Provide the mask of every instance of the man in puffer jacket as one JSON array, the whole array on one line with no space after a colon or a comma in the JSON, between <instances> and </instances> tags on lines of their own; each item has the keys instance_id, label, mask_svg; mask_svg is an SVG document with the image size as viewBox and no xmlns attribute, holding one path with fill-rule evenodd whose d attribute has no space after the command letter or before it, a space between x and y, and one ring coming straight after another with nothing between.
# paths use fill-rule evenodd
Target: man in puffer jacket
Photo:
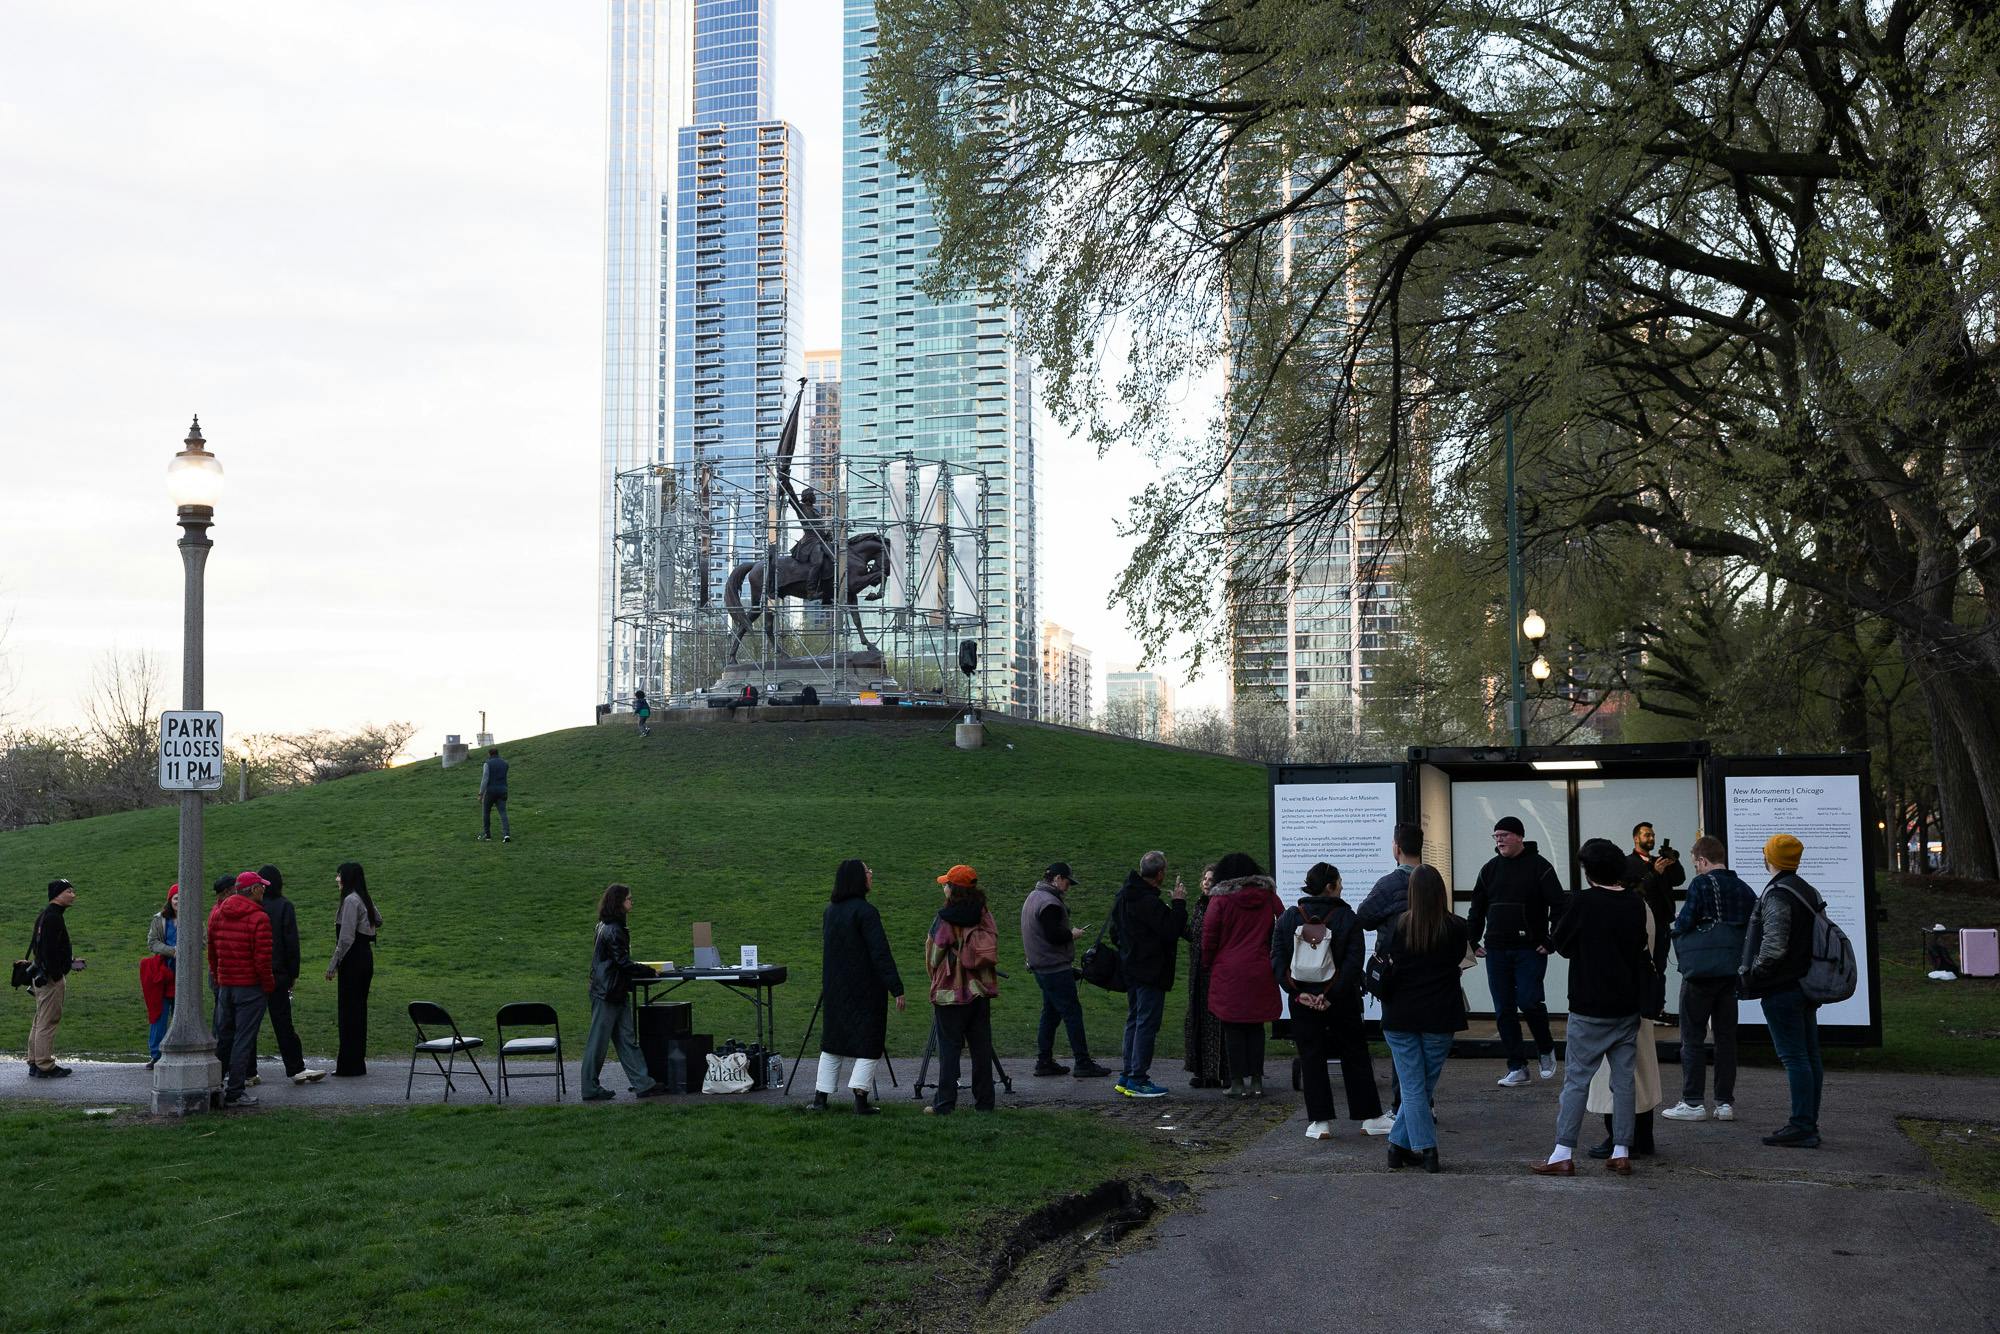
<instances>
[{"instance_id":1,"label":"man in puffer jacket","mask_svg":"<svg viewBox=\"0 0 2000 1334\"><path fill-rule=\"evenodd\" d=\"M1760 999L1773 1046L1787 1073L1792 1113L1787 1125L1762 1140L1768 1146L1816 1148L1821 1144L1818 1122L1824 1078L1817 1024L1818 1005L1806 998L1799 984L1811 966L1815 916L1825 905L1817 890L1797 874L1804 847L1795 836L1778 833L1764 845L1764 859L1771 877L1752 916L1740 991L1745 999Z\"/></svg>"},{"instance_id":2,"label":"man in puffer jacket","mask_svg":"<svg viewBox=\"0 0 2000 1334\"><path fill-rule=\"evenodd\" d=\"M273 963L273 941L270 919L261 906L267 881L255 872L245 871L236 878L234 893L218 902L209 915L207 928L209 969L217 994L216 1050L225 1072L224 1105L255 1106L258 1098L246 1092L245 1083L254 1072L256 1045L269 994L276 985Z\"/></svg>"}]
</instances>

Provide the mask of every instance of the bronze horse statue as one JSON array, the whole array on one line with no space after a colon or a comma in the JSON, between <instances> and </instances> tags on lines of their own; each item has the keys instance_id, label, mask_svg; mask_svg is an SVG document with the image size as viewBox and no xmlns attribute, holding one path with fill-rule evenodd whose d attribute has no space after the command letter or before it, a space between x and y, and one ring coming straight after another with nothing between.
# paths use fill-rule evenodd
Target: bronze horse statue
<instances>
[{"instance_id":1,"label":"bronze horse statue","mask_svg":"<svg viewBox=\"0 0 2000 1334\"><path fill-rule=\"evenodd\" d=\"M845 547L846 610L863 645L871 651L877 647L865 634L858 612L857 599L868 590L869 601L881 599L891 552L890 539L876 532L851 535ZM765 560L739 562L731 569L724 586L724 600L735 627L727 659L735 663L741 642L769 609L765 593L767 565ZM775 582L774 596L816 600L830 607L836 594L831 561L820 564L788 553L769 563ZM742 595L745 584L749 589L749 603L746 608ZM773 624L767 620L764 633L771 639Z\"/></svg>"}]
</instances>

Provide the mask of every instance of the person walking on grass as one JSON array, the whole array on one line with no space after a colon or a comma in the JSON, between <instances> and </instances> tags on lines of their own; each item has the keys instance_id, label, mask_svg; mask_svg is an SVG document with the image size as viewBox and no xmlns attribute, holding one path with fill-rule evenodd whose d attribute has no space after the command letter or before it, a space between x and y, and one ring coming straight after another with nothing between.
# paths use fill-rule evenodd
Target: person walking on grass
<instances>
[{"instance_id":1,"label":"person walking on grass","mask_svg":"<svg viewBox=\"0 0 2000 1334\"><path fill-rule=\"evenodd\" d=\"M1582 845L1577 856L1587 883L1584 889L1570 894L1551 936L1555 949L1570 962L1565 1076L1559 1104L1556 1144L1547 1159L1531 1168L1538 1175L1573 1176L1575 1151L1593 1077L1600 1062L1608 1062L1613 1125L1607 1169L1622 1176L1631 1174L1631 1147L1635 1134L1634 1077L1642 1013L1649 996L1653 973L1647 941L1647 908L1637 891L1626 888L1624 859L1615 843L1595 837Z\"/></svg>"},{"instance_id":2,"label":"person walking on grass","mask_svg":"<svg viewBox=\"0 0 2000 1334\"><path fill-rule=\"evenodd\" d=\"M1054 1059L1054 1039L1059 1024L1066 1029L1078 1079L1108 1076L1113 1072L1090 1059L1075 971L1075 942L1084 932L1071 924L1066 896L1076 880L1068 863L1058 861L1049 866L1024 901L1019 925L1027 964L1041 992L1042 1004L1037 1033L1037 1057L1034 1074L1049 1078L1073 1073Z\"/></svg>"},{"instance_id":3,"label":"person walking on grass","mask_svg":"<svg viewBox=\"0 0 2000 1334\"><path fill-rule=\"evenodd\" d=\"M600 1075L608 1054L613 1048L636 1098L663 1096L668 1090L649 1075L635 1038L630 992L632 980L658 976L653 969L630 959L629 916L633 903L633 893L627 885L609 884L600 899L589 983L591 1018L582 1059L582 1101L603 1101L615 1099L615 1093L601 1086Z\"/></svg>"},{"instance_id":4,"label":"person walking on grass","mask_svg":"<svg viewBox=\"0 0 2000 1334\"><path fill-rule=\"evenodd\" d=\"M147 1069L151 1069L160 1059L162 1042L171 1022L174 1007L177 960L179 886L172 885L162 909L153 915L148 932L148 951L141 964L141 985L149 1016Z\"/></svg>"},{"instance_id":5,"label":"person walking on grass","mask_svg":"<svg viewBox=\"0 0 2000 1334\"><path fill-rule=\"evenodd\" d=\"M283 877L278 867L267 863L257 872L266 882L261 905L271 921L274 987L269 996L268 1015L286 1076L297 1086L324 1079L325 1071L307 1067L292 1016L293 989L303 966L296 910L291 900L283 895Z\"/></svg>"},{"instance_id":6,"label":"person walking on grass","mask_svg":"<svg viewBox=\"0 0 2000 1334\"><path fill-rule=\"evenodd\" d=\"M1336 1110L1326 1063L1339 1059L1349 1114L1369 1134L1387 1134L1394 1122L1382 1110L1364 1030L1359 982L1363 966L1363 932L1352 909L1342 900L1339 869L1321 862L1307 872L1304 895L1280 917L1271 938L1270 961L1273 974L1290 999L1291 1032L1297 1048L1310 1139L1330 1138Z\"/></svg>"},{"instance_id":7,"label":"person walking on grass","mask_svg":"<svg viewBox=\"0 0 2000 1334\"><path fill-rule=\"evenodd\" d=\"M497 806L502 826L502 842L511 842L511 831L507 809L508 789L508 762L502 758L498 747L491 747L482 766L479 789L479 797L482 808L482 826L481 841L490 841L492 814Z\"/></svg>"},{"instance_id":8,"label":"person walking on grass","mask_svg":"<svg viewBox=\"0 0 2000 1334\"><path fill-rule=\"evenodd\" d=\"M1498 1082L1502 1087L1519 1087L1530 1083L1520 1021L1525 1016L1536 1043L1540 1078L1552 1079L1555 1071L1554 1044L1545 1000L1549 923L1562 906L1564 892L1552 864L1525 840L1522 820L1506 815L1493 825L1495 855L1481 868L1473 892L1467 921L1477 956L1484 959L1496 1014L1496 1025L1509 1068Z\"/></svg>"},{"instance_id":9,"label":"person walking on grass","mask_svg":"<svg viewBox=\"0 0 2000 1334\"><path fill-rule=\"evenodd\" d=\"M1824 1079L1817 1020L1819 1006L1805 996L1800 984L1812 966L1815 918L1826 909L1822 895L1798 873L1804 850L1801 840L1789 834L1777 834L1766 842L1762 855L1770 877L1750 926L1741 986L1743 997L1760 1000L1773 1047L1788 1077L1791 1117L1782 1128L1762 1140L1772 1147L1817 1148L1821 1142L1819 1121Z\"/></svg>"},{"instance_id":10,"label":"person walking on grass","mask_svg":"<svg viewBox=\"0 0 2000 1334\"><path fill-rule=\"evenodd\" d=\"M645 691L635 689L632 704L637 724L638 734L642 737L650 736L650 725L651 709Z\"/></svg>"},{"instance_id":11,"label":"person walking on grass","mask_svg":"<svg viewBox=\"0 0 2000 1334\"><path fill-rule=\"evenodd\" d=\"M1418 866L1408 879L1408 908L1378 936L1376 951L1389 960L1390 975L1382 1003L1382 1032L1398 1072L1403 1097L1388 1135L1387 1159L1391 1169L1418 1164L1431 1174L1441 1171L1433 1114L1434 1094L1456 1033L1467 1028L1467 1016L1459 976L1470 936L1468 923L1452 914L1443 880L1434 866Z\"/></svg>"},{"instance_id":12,"label":"person walking on grass","mask_svg":"<svg viewBox=\"0 0 2000 1334\"><path fill-rule=\"evenodd\" d=\"M235 878L235 892L219 901L209 914L207 935L210 973L217 992L216 1042L218 1058L224 1066L224 1106L255 1106L258 1098L246 1090L246 1081L254 1074L258 1033L276 982L273 966L273 941L270 917L261 909L266 880L256 872L244 871Z\"/></svg>"},{"instance_id":13,"label":"person walking on grass","mask_svg":"<svg viewBox=\"0 0 2000 1334\"><path fill-rule=\"evenodd\" d=\"M1712 1024L1715 1050L1714 1119L1732 1121L1737 1059L1739 969L1749 922L1757 907L1756 893L1726 865L1727 852L1720 839L1703 834L1689 848L1696 875L1688 887L1685 902L1670 928L1682 977L1678 1008L1681 1037L1682 1088L1679 1103L1660 1114L1668 1119L1698 1121L1709 1117L1704 1098L1705 1037Z\"/></svg>"},{"instance_id":14,"label":"person walking on grass","mask_svg":"<svg viewBox=\"0 0 2000 1334\"><path fill-rule=\"evenodd\" d=\"M1114 1089L1124 1096L1152 1098L1164 1096L1167 1090L1151 1081L1150 1068L1167 994L1173 985L1178 947L1187 930L1187 893L1178 876L1169 903L1162 901L1161 892L1167 865L1163 851L1149 851L1142 856L1138 869L1129 873L1113 902L1111 927L1127 989L1128 1015L1124 1036L1121 1073Z\"/></svg>"},{"instance_id":15,"label":"person walking on grass","mask_svg":"<svg viewBox=\"0 0 2000 1334\"><path fill-rule=\"evenodd\" d=\"M1249 854L1235 851L1219 859L1203 927L1201 949L1210 969L1209 1007L1223 1026L1226 1061L1232 1085L1223 1096L1238 1099L1263 1096L1266 1025L1282 1016L1280 988L1269 967L1273 929L1284 909L1271 880Z\"/></svg>"},{"instance_id":16,"label":"person walking on grass","mask_svg":"<svg viewBox=\"0 0 2000 1334\"><path fill-rule=\"evenodd\" d=\"M339 899L336 912L335 947L325 977L330 983L338 979L337 1000L338 1053L334 1075L338 1077L358 1077L366 1075L367 1008L374 967L374 945L382 921L369 893L363 867L354 861L339 865L335 875Z\"/></svg>"},{"instance_id":17,"label":"person walking on grass","mask_svg":"<svg viewBox=\"0 0 2000 1334\"><path fill-rule=\"evenodd\" d=\"M991 1001L998 995L997 927L972 867L957 864L938 879L946 897L926 937L925 958L936 1031L939 1075L928 1114L949 1115L956 1107L961 1048L970 1046L975 1111L994 1111Z\"/></svg>"},{"instance_id":18,"label":"person walking on grass","mask_svg":"<svg viewBox=\"0 0 2000 1334\"><path fill-rule=\"evenodd\" d=\"M823 1017L822 1038L812 1110L824 1111L838 1084L841 1061L850 1057L854 1063L849 1085L858 1115L880 1114L869 1099L876 1071L885 1050L888 1001L893 998L898 1012L906 1010L904 988L878 911L866 898L872 887L872 870L860 859L848 859L837 867L831 899L823 915L822 997Z\"/></svg>"},{"instance_id":19,"label":"person walking on grass","mask_svg":"<svg viewBox=\"0 0 2000 1334\"><path fill-rule=\"evenodd\" d=\"M34 922L30 946L30 993L35 1006L29 1034L27 1060L29 1077L58 1078L70 1075L71 1069L55 1063L54 1048L65 1002L67 977L73 972L85 970L86 960L74 956L65 913L77 898L72 882L60 877L48 883L46 905Z\"/></svg>"}]
</instances>

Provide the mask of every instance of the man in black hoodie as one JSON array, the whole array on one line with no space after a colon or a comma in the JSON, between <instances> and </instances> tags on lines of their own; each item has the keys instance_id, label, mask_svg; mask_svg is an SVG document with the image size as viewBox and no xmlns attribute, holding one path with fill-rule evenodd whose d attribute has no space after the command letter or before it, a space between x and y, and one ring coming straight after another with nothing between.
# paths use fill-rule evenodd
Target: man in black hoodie
<instances>
[{"instance_id":1,"label":"man in black hoodie","mask_svg":"<svg viewBox=\"0 0 2000 1334\"><path fill-rule=\"evenodd\" d=\"M1173 988L1178 946L1187 929L1186 887L1177 878L1170 908L1160 895L1167 863L1163 852L1149 851L1142 858L1138 870L1129 873L1112 906L1111 925L1128 994L1128 1016L1123 1043L1123 1069L1115 1087L1125 1097L1160 1097L1168 1091L1150 1080L1149 1071L1164 1007L1165 993Z\"/></svg>"},{"instance_id":2,"label":"man in black hoodie","mask_svg":"<svg viewBox=\"0 0 2000 1334\"><path fill-rule=\"evenodd\" d=\"M1654 825L1641 821L1632 830L1633 847L1626 859L1626 883L1640 892L1654 919L1653 967L1656 976L1655 997L1647 1012L1664 1021L1665 973L1671 947L1671 925L1676 913L1672 890L1686 880L1686 874L1677 851L1669 849L1662 855L1655 854L1656 840Z\"/></svg>"},{"instance_id":3,"label":"man in black hoodie","mask_svg":"<svg viewBox=\"0 0 2000 1334\"><path fill-rule=\"evenodd\" d=\"M292 989L301 969L301 950L295 907L283 894L283 879L278 867L266 863L258 872L267 882L262 906L271 923L274 977L276 985L267 998L267 1012L287 1077L298 1086L325 1078L325 1070L307 1069L291 1012Z\"/></svg>"},{"instance_id":4,"label":"man in black hoodie","mask_svg":"<svg viewBox=\"0 0 2000 1334\"><path fill-rule=\"evenodd\" d=\"M31 940L30 958L34 977L29 990L36 1004L28 1041L27 1061L29 1077L59 1078L71 1074L70 1069L57 1064L52 1053L61 1018L69 972L85 969L86 960L74 957L65 917L66 908L75 902L76 893L68 879L51 880L47 888L48 904L36 920Z\"/></svg>"},{"instance_id":5,"label":"man in black hoodie","mask_svg":"<svg viewBox=\"0 0 2000 1334\"><path fill-rule=\"evenodd\" d=\"M1564 893L1553 866L1524 840L1524 824L1515 816L1503 816L1493 827L1496 854L1480 871L1472 895L1468 926L1477 954L1484 958L1495 1010L1498 1033L1508 1062L1508 1072L1497 1082L1504 1087L1519 1087L1530 1083L1518 1015L1525 1015L1536 1041L1541 1079L1554 1076L1554 1046L1545 999L1544 983L1549 951L1549 922L1562 909Z\"/></svg>"}]
</instances>

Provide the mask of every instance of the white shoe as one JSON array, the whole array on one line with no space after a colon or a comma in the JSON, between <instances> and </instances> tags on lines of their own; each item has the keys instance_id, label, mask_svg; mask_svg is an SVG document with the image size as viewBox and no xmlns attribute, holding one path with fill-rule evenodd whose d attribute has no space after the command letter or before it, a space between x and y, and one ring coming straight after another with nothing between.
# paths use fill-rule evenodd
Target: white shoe
<instances>
[{"instance_id":1,"label":"white shoe","mask_svg":"<svg viewBox=\"0 0 2000 1334\"><path fill-rule=\"evenodd\" d=\"M1394 1125L1394 1116L1386 1114L1364 1120L1361 1124L1361 1128L1366 1135L1379 1136L1388 1134Z\"/></svg>"},{"instance_id":2,"label":"white shoe","mask_svg":"<svg viewBox=\"0 0 2000 1334\"><path fill-rule=\"evenodd\" d=\"M1679 1121L1700 1121L1709 1118L1706 1109L1700 1105L1691 1105L1681 1101L1659 1113L1662 1117Z\"/></svg>"},{"instance_id":3,"label":"white shoe","mask_svg":"<svg viewBox=\"0 0 2000 1334\"><path fill-rule=\"evenodd\" d=\"M1327 1121L1319 1120L1310 1123L1306 1131L1306 1138L1314 1140L1323 1140L1331 1137L1332 1131Z\"/></svg>"},{"instance_id":4,"label":"white shoe","mask_svg":"<svg viewBox=\"0 0 2000 1334\"><path fill-rule=\"evenodd\" d=\"M1542 1080L1551 1080L1555 1074L1555 1060L1553 1054L1542 1054L1539 1059L1539 1075Z\"/></svg>"},{"instance_id":5,"label":"white shoe","mask_svg":"<svg viewBox=\"0 0 2000 1334\"><path fill-rule=\"evenodd\" d=\"M1529 1085L1530 1077L1525 1068L1510 1070L1496 1082L1500 1087L1519 1087Z\"/></svg>"},{"instance_id":6,"label":"white shoe","mask_svg":"<svg viewBox=\"0 0 2000 1334\"><path fill-rule=\"evenodd\" d=\"M1714 1120L1727 1122L1735 1120L1735 1116L1732 1104L1724 1103L1718 1103L1714 1110Z\"/></svg>"},{"instance_id":7,"label":"white shoe","mask_svg":"<svg viewBox=\"0 0 2000 1334\"><path fill-rule=\"evenodd\" d=\"M296 1085L303 1085L323 1080L326 1076L326 1071L317 1069L306 1069L291 1077L291 1081Z\"/></svg>"}]
</instances>

